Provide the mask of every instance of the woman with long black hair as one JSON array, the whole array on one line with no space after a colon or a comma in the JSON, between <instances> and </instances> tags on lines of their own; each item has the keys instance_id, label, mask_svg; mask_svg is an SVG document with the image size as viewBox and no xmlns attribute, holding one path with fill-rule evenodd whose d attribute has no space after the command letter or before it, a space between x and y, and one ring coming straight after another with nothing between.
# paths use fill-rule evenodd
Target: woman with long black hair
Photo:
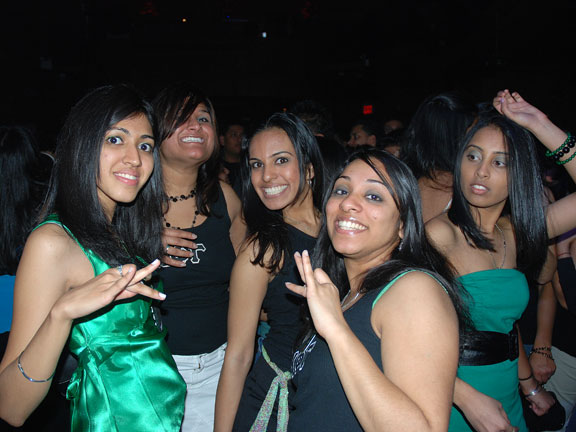
<instances>
[{"instance_id":1,"label":"woman with long black hair","mask_svg":"<svg viewBox=\"0 0 576 432\"><path fill-rule=\"evenodd\" d=\"M459 410L453 408L450 425L452 431L479 430L527 431L523 416L518 384L536 414L545 413L553 400L534 379L515 326L528 302L528 288L526 279L536 281L547 255L547 239L555 237L576 226L576 220L573 216L576 199L574 194L544 207L543 189L530 131L549 149L548 154L566 168L572 178L576 178L576 163L571 163L574 153L574 139L555 126L543 113L528 103L518 93L499 92L493 103L498 112L483 113L461 142L455 169L452 206L448 213L439 216L427 223L427 232L455 269L461 283L470 295L469 307L476 332L466 336L468 341L462 348L454 401Z\"/></svg>"},{"instance_id":2,"label":"woman with long black hair","mask_svg":"<svg viewBox=\"0 0 576 432\"><path fill-rule=\"evenodd\" d=\"M179 431L183 412L185 387L164 341L165 333L156 327L150 300L163 300L166 295L141 283L158 267L162 249L162 187L150 105L132 88L120 85L98 88L82 98L72 109L59 136L54 171L40 224L28 238L16 276L13 322L7 349L0 365L0 416L15 425L21 425L47 394L61 352L68 339L70 350L79 360L67 392L72 405L72 430L140 431Z\"/></svg>"},{"instance_id":3,"label":"woman with long black hair","mask_svg":"<svg viewBox=\"0 0 576 432\"><path fill-rule=\"evenodd\" d=\"M243 211L248 230L248 237L234 265L230 289L229 342L217 396L216 431L246 430L285 430L288 411L288 380L294 342L301 326L300 312L302 301L285 288L284 283L298 277L293 257L293 252L303 247L313 249L320 226L320 212L324 183L324 171L321 154L315 139L305 123L293 114L276 113L272 115L244 145L244 170L249 174L244 176ZM262 354L251 369L254 353L254 344L260 311L264 307L267 313L270 329L263 343Z\"/></svg>"},{"instance_id":4,"label":"woman with long black hair","mask_svg":"<svg viewBox=\"0 0 576 432\"><path fill-rule=\"evenodd\" d=\"M424 230L417 182L407 166L389 153L373 149L352 154L344 169L337 177L325 202L323 226L317 243L314 263L318 268L314 271L307 251L294 257L305 285L287 283L287 287L306 297L316 331L304 340L294 356L293 371L297 388L287 430L349 431L445 431L448 425L458 358L459 315L464 329L467 321L458 290L443 257L428 243Z\"/></svg>"}]
</instances>

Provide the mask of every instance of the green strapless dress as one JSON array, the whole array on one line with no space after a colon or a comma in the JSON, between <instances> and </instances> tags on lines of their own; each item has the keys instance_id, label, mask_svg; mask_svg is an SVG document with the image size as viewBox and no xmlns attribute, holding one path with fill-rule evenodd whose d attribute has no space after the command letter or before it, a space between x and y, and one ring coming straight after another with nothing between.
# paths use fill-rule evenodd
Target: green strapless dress
<instances>
[{"instance_id":1,"label":"green strapless dress","mask_svg":"<svg viewBox=\"0 0 576 432\"><path fill-rule=\"evenodd\" d=\"M471 296L472 301L469 305L472 320L479 331L490 331L504 333L509 333L526 308L529 296L528 285L524 275L519 271L512 269L495 269L471 273L460 277L459 280ZM512 425L519 427L521 431L527 431L518 390L518 360L511 361L507 360L497 364L477 366L459 366L457 376L477 390L501 402L506 413ZM449 432L472 431L458 410L453 407L450 421Z\"/></svg>"},{"instance_id":2,"label":"green strapless dress","mask_svg":"<svg viewBox=\"0 0 576 432\"><path fill-rule=\"evenodd\" d=\"M144 297L137 297L127 301L115 303L93 314L75 321L70 336L70 351L78 358L78 367L74 373L67 391L67 397L71 402L71 423L73 431L108 432L119 431L140 432L179 431L183 415L186 386L178 371L164 339L166 330L159 332L151 315L151 300ZM102 259L78 243L93 266L95 276L111 268ZM49 223L59 224L78 242L66 227L59 222L57 216L51 215L42 225Z\"/></svg>"}]
</instances>

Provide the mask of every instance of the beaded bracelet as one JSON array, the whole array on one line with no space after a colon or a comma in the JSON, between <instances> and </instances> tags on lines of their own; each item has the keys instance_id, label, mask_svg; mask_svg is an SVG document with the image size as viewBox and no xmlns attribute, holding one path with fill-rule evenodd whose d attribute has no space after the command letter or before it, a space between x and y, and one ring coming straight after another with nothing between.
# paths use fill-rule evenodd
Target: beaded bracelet
<instances>
[{"instance_id":1,"label":"beaded bracelet","mask_svg":"<svg viewBox=\"0 0 576 432\"><path fill-rule=\"evenodd\" d=\"M19 356L17 361L17 365L20 371L25 378L31 382L36 383L42 383L47 382L53 379L55 372L48 378L43 380L37 380L32 378L26 374L22 367L21 362L21 357L23 353L23 351Z\"/></svg>"},{"instance_id":2,"label":"beaded bracelet","mask_svg":"<svg viewBox=\"0 0 576 432\"><path fill-rule=\"evenodd\" d=\"M549 346L544 346L540 347L534 347L533 346L532 351L547 351L551 352L551 347Z\"/></svg>"},{"instance_id":3,"label":"beaded bracelet","mask_svg":"<svg viewBox=\"0 0 576 432\"><path fill-rule=\"evenodd\" d=\"M543 356L553 361L554 361L552 354L542 351L533 350L530 352L530 356L533 354L538 354Z\"/></svg>"},{"instance_id":4,"label":"beaded bracelet","mask_svg":"<svg viewBox=\"0 0 576 432\"><path fill-rule=\"evenodd\" d=\"M574 152L569 158L561 161L560 160L556 160L555 163L558 165L563 165L569 162L575 158L576 156L576 152Z\"/></svg>"},{"instance_id":5,"label":"beaded bracelet","mask_svg":"<svg viewBox=\"0 0 576 432\"><path fill-rule=\"evenodd\" d=\"M556 150L552 151L549 150L545 152L546 157L557 159L562 157L564 153L568 153L570 151L569 149L574 147L576 143L576 137L572 136L571 132L567 132L567 138Z\"/></svg>"}]
</instances>

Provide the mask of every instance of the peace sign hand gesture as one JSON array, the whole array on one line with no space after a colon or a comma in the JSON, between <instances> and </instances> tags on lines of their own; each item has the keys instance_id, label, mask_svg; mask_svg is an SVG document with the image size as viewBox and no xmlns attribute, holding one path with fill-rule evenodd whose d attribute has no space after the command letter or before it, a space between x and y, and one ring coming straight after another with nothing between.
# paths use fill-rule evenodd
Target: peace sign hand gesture
<instances>
[{"instance_id":1,"label":"peace sign hand gesture","mask_svg":"<svg viewBox=\"0 0 576 432\"><path fill-rule=\"evenodd\" d=\"M328 340L335 335L342 334L341 329L348 326L344 318L341 306L338 289L332 282L327 274L320 268L313 270L309 256L308 251L304 250L302 254L296 252L294 256L301 277L305 284L303 286L288 282L286 283L286 287L295 293L307 298L308 304L316 329L321 336Z\"/></svg>"}]
</instances>

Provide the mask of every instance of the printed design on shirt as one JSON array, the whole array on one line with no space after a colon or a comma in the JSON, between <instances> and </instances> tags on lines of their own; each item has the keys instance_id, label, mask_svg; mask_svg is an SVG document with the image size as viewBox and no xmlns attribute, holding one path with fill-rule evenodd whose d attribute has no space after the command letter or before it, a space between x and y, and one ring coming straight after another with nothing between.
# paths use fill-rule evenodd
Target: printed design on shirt
<instances>
[{"instance_id":1,"label":"printed design on shirt","mask_svg":"<svg viewBox=\"0 0 576 432\"><path fill-rule=\"evenodd\" d=\"M197 243L197 248L195 249L184 247L176 246L172 246L178 249L190 252L192 252L192 257L180 257L169 255L168 256L173 259L186 263L189 261L193 264L200 264L200 256L197 254L200 252L206 252L206 246L202 243ZM169 267L171 266L162 263L161 267Z\"/></svg>"},{"instance_id":2,"label":"printed design on shirt","mask_svg":"<svg viewBox=\"0 0 576 432\"><path fill-rule=\"evenodd\" d=\"M304 368L306 357L311 353L314 348L316 344L316 335L315 333L302 350L302 351L298 350L294 353L293 357L292 366L292 376L294 376Z\"/></svg>"}]
</instances>

